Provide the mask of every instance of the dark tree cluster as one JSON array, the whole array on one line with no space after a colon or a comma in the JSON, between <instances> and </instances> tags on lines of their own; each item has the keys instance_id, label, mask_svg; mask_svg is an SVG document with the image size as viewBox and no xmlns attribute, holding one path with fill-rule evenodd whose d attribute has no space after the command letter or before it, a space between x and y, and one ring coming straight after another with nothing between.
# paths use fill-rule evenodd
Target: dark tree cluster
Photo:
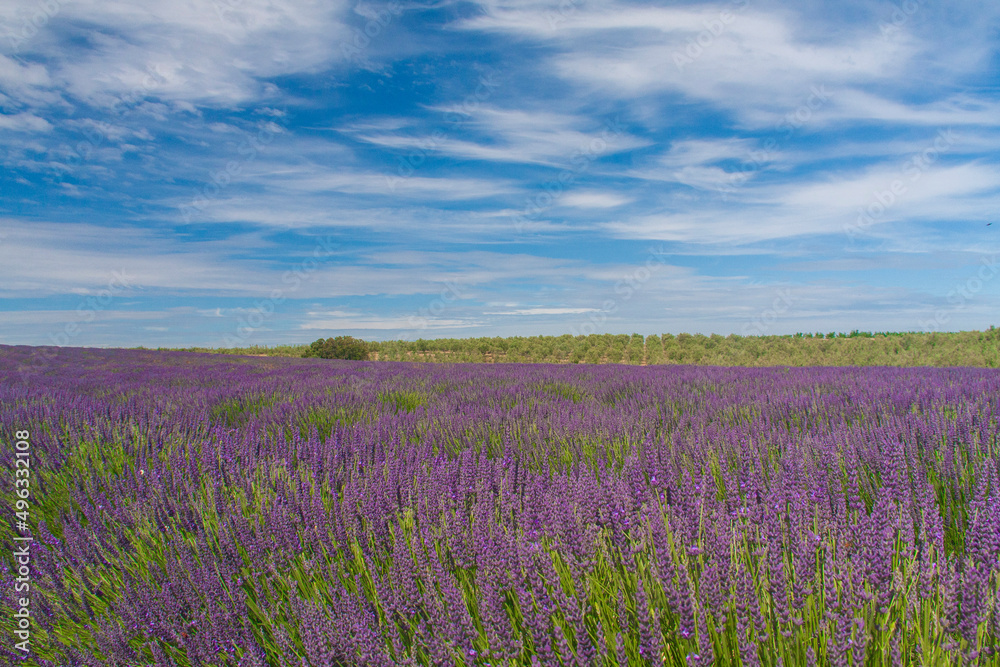
<instances>
[{"instance_id":1,"label":"dark tree cluster","mask_svg":"<svg viewBox=\"0 0 1000 667\"><path fill-rule=\"evenodd\" d=\"M302 357L312 357L328 359L369 360L369 348L365 341L348 336L338 336L325 339L319 339L314 342L303 352Z\"/></svg>"}]
</instances>

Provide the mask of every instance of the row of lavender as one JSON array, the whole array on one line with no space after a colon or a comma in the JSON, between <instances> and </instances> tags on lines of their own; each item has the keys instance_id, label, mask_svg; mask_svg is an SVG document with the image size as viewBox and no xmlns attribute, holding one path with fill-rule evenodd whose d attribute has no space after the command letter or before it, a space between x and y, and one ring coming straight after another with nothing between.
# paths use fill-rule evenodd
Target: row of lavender
<instances>
[{"instance_id":1,"label":"row of lavender","mask_svg":"<svg viewBox=\"0 0 1000 667\"><path fill-rule=\"evenodd\" d=\"M0 347L0 420L3 466L12 470L14 429L32 430L36 541L33 586L34 656L27 665L337 665L944 664L1000 662L1000 440L1000 372L971 369L769 369L431 365L236 358L135 351L62 350L56 353ZM2 521L2 606L14 609L13 528ZM4 481L0 512L12 518L14 495ZM4 610L3 632L11 637L11 614Z\"/></svg>"}]
</instances>

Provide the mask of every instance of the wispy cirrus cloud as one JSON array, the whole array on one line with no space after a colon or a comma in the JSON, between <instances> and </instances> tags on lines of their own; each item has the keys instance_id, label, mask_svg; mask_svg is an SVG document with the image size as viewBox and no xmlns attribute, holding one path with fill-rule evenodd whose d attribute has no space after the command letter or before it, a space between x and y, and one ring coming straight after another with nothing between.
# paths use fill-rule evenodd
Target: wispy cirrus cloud
<instances>
[{"instance_id":1,"label":"wispy cirrus cloud","mask_svg":"<svg viewBox=\"0 0 1000 667\"><path fill-rule=\"evenodd\" d=\"M32 64L30 87L57 92L63 102L79 101L94 107L112 107L121 97L141 85L152 69L164 80L157 87L157 97L165 101L214 106L226 106L256 101L270 92L263 78L317 68L340 56L335 46L348 35L345 3L300 3L295 6L258 0L165 4L147 0L125 3L82 0L64 3L38 34L23 44L7 41L23 57L45 52L47 62ZM0 20L14 35L26 17L37 15L40 6L33 0L11 0L0 11ZM254 48L266 42L268 49Z\"/></svg>"},{"instance_id":2,"label":"wispy cirrus cloud","mask_svg":"<svg viewBox=\"0 0 1000 667\"><path fill-rule=\"evenodd\" d=\"M465 113L468 117L463 123L463 131L481 136L480 140L463 138L439 131L438 135L403 135L395 132L388 134L359 132L354 135L358 140L395 150L424 149L454 157L477 160L562 166L570 163L573 157L585 151L601 130L601 125L588 118L535 110L509 109L481 106L468 112L459 107L439 107L430 109L445 114ZM615 153L647 146L649 142L632 136L616 135L611 146L606 146L603 152Z\"/></svg>"},{"instance_id":3,"label":"wispy cirrus cloud","mask_svg":"<svg viewBox=\"0 0 1000 667\"><path fill-rule=\"evenodd\" d=\"M247 317L271 309L248 342L294 342L335 330L388 339L396 336L564 333L573 330L739 332L781 292L797 295L779 323L788 330L906 329L1000 247L993 223L1000 208L1000 110L994 70L1000 8L964 0L946 5L766 0L656 5L618 0L568 3L500 0L461 5L193 0L176 6L150 2L59 2L28 40L16 37L35 0L13 0L0 7L0 258L0 341L46 340L60 316L72 322L78 299L101 292L111 272L126 270L140 286L103 310L74 343L217 343ZM986 326L997 299L992 282L948 322L951 327Z\"/></svg>"}]
</instances>

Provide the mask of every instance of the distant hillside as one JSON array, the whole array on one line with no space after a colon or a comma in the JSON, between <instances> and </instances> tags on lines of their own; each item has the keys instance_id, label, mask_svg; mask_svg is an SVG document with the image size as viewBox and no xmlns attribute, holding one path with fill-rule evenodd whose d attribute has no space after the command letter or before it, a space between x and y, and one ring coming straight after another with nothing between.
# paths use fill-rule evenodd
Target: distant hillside
<instances>
[{"instance_id":1,"label":"distant hillside","mask_svg":"<svg viewBox=\"0 0 1000 667\"><path fill-rule=\"evenodd\" d=\"M701 334L625 335L602 334L497 338L441 339L407 341L369 342L372 359L387 361L466 362L605 363L645 365L662 364L688 364L734 366L859 366L876 365L899 366L963 366L1000 367L1000 330L991 326L989 330L951 333L878 333L862 332L773 336L706 336ZM186 348L191 351L268 356L301 356L308 346L304 344L299 346L257 347L230 349Z\"/></svg>"}]
</instances>

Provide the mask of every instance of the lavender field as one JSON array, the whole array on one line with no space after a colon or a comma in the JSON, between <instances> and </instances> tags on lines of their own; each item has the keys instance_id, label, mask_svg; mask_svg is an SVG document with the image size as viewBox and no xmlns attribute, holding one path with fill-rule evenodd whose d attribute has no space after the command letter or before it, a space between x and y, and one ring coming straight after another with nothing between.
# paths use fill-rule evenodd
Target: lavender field
<instances>
[{"instance_id":1,"label":"lavender field","mask_svg":"<svg viewBox=\"0 0 1000 667\"><path fill-rule=\"evenodd\" d=\"M0 452L7 475L0 486L3 660L12 664L63 665L792 665L1000 665L1000 371L986 369L768 368L425 364L211 356L180 352L64 349L41 358L30 347L0 347ZM11 647L15 627L13 446L17 430L31 431L32 647L29 661Z\"/></svg>"}]
</instances>

